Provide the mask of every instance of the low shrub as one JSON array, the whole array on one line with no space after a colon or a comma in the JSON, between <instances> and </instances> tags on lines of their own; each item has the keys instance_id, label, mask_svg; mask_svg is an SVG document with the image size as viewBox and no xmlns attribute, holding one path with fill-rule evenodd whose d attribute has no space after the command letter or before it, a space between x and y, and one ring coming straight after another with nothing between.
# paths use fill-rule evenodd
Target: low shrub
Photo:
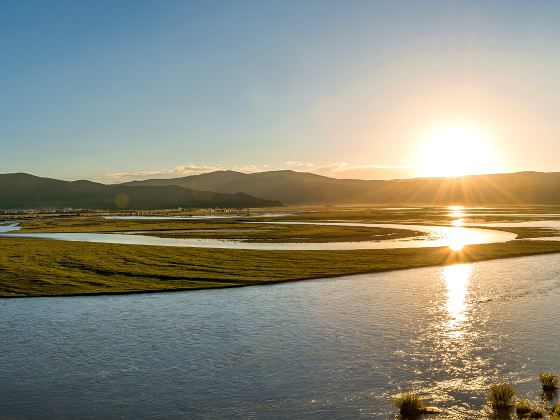
<instances>
[{"instance_id":1,"label":"low shrub","mask_svg":"<svg viewBox=\"0 0 560 420\"><path fill-rule=\"evenodd\" d=\"M558 376L550 372L541 372L538 376L538 378L542 386L543 390L548 391L557 389L558 380Z\"/></svg>"},{"instance_id":2,"label":"low shrub","mask_svg":"<svg viewBox=\"0 0 560 420\"><path fill-rule=\"evenodd\" d=\"M422 400L417 394L413 393L403 393L398 395L394 399L394 404L399 410L400 414L405 415L418 415L424 413L426 409L426 406Z\"/></svg>"},{"instance_id":3,"label":"low shrub","mask_svg":"<svg viewBox=\"0 0 560 420\"><path fill-rule=\"evenodd\" d=\"M502 384L495 384L490 386L487 396L487 400L492 407L496 409L504 409L511 408L514 404L515 389L509 384L504 383Z\"/></svg>"},{"instance_id":4,"label":"low shrub","mask_svg":"<svg viewBox=\"0 0 560 420\"><path fill-rule=\"evenodd\" d=\"M560 419L560 402L558 402L554 408L552 412L552 418L555 419Z\"/></svg>"},{"instance_id":5,"label":"low shrub","mask_svg":"<svg viewBox=\"0 0 560 420\"><path fill-rule=\"evenodd\" d=\"M516 405L516 412L519 418L526 419L536 419L543 418L544 415L543 410L538 407L527 399L520 399L522 400L517 400Z\"/></svg>"}]
</instances>

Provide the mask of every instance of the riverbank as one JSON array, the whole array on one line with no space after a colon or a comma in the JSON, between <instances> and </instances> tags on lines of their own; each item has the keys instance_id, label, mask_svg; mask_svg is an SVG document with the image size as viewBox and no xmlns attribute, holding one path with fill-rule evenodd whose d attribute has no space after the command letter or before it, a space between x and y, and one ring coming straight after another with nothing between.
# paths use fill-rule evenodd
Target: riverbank
<instances>
[{"instance_id":1,"label":"riverbank","mask_svg":"<svg viewBox=\"0 0 560 420\"><path fill-rule=\"evenodd\" d=\"M116 233L137 234L165 238L186 239L190 238L240 240L251 242L317 243L340 242L354 242L419 237L424 233L408 229L395 229L384 227L344 226L328 225L286 225L252 221L248 224L246 219L234 219L227 221L220 219L184 220L109 219L98 217L76 217L58 219L54 218L25 221L21 223L21 230L15 233L23 234L30 233L97 233L112 234Z\"/></svg>"},{"instance_id":2,"label":"riverbank","mask_svg":"<svg viewBox=\"0 0 560 420\"><path fill-rule=\"evenodd\" d=\"M544 254L560 252L560 241L514 241L502 243L465 246L461 251L453 251L448 247L337 251L269 251L187 248L57 241L52 240L0 237L0 297L78 296L83 295L135 293L174 291L258 285L433 266Z\"/></svg>"}]
</instances>

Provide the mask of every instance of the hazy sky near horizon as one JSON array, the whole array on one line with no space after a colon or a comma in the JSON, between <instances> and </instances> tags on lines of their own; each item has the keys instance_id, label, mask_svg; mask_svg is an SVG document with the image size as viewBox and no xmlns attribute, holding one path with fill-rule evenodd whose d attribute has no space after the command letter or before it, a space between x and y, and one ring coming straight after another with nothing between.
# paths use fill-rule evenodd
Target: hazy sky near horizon
<instances>
[{"instance_id":1,"label":"hazy sky near horizon","mask_svg":"<svg viewBox=\"0 0 560 420\"><path fill-rule=\"evenodd\" d=\"M437 128L450 124L466 124L484 135L496 154L493 170L510 172L524 170L557 171L560 141L560 1L328 1L142 1L100 0L44 1L0 2L0 172L25 172L66 179L96 179L109 182L145 177L178 176L216 169L256 170L289 169L310 171L338 177L389 178L418 176L417 158L421 143Z\"/></svg>"}]
</instances>

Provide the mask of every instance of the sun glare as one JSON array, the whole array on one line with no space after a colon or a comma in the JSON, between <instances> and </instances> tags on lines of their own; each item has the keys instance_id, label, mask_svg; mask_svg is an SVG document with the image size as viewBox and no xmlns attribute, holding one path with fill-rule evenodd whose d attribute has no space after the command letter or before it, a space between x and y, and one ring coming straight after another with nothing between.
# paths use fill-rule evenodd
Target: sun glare
<instances>
[{"instance_id":1,"label":"sun glare","mask_svg":"<svg viewBox=\"0 0 560 420\"><path fill-rule=\"evenodd\" d=\"M479 232L463 227L463 223L460 219L452 222L453 227L446 232L444 236L444 240L447 246L452 250L456 252L462 251L465 245L472 244L480 243L481 238L481 234Z\"/></svg>"},{"instance_id":2,"label":"sun glare","mask_svg":"<svg viewBox=\"0 0 560 420\"><path fill-rule=\"evenodd\" d=\"M472 270L471 264L460 264L458 265L451 265L442 269L442 277L446 284L447 288L447 299L446 308L449 315L448 328L454 336L459 337L463 333L460 328L460 324L466 320L467 306L466 298Z\"/></svg>"},{"instance_id":3,"label":"sun glare","mask_svg":"<svg viewBox=\"0 0 560 420\"><path fill-rule=\"evenodd\" d=\"M421 144L417 156L417 166L421 176L428 177L453 177L476 174L499 172L499 165L494 151L487 137L481 132L467 125L450 125L441 128L430 134Z\"/></svg>"}]
</instances>

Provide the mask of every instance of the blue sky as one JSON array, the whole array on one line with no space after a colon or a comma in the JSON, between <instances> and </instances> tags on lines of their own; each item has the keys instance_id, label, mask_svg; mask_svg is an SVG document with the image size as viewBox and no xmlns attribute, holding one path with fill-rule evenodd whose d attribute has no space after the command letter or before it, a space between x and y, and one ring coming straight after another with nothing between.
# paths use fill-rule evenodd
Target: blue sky
<instances>
[{"instance_id":1,"label":"blue sky","mask_svg":"<svg viewBox=\"0 0 560 420\"><path fill-rule=\"evenodd\" d=\"M66 179L96 179L107 182L152 176L176 176L215 169L262 170L289 168L342 177L389 178L418 175L414 155L428 133L450 122L466 123L484 133L497 153L496 170L559 170L560 130L560 2L472 1L111 1L0 1L0 172L25 172Z\"/></svg>"}]
</instances>

